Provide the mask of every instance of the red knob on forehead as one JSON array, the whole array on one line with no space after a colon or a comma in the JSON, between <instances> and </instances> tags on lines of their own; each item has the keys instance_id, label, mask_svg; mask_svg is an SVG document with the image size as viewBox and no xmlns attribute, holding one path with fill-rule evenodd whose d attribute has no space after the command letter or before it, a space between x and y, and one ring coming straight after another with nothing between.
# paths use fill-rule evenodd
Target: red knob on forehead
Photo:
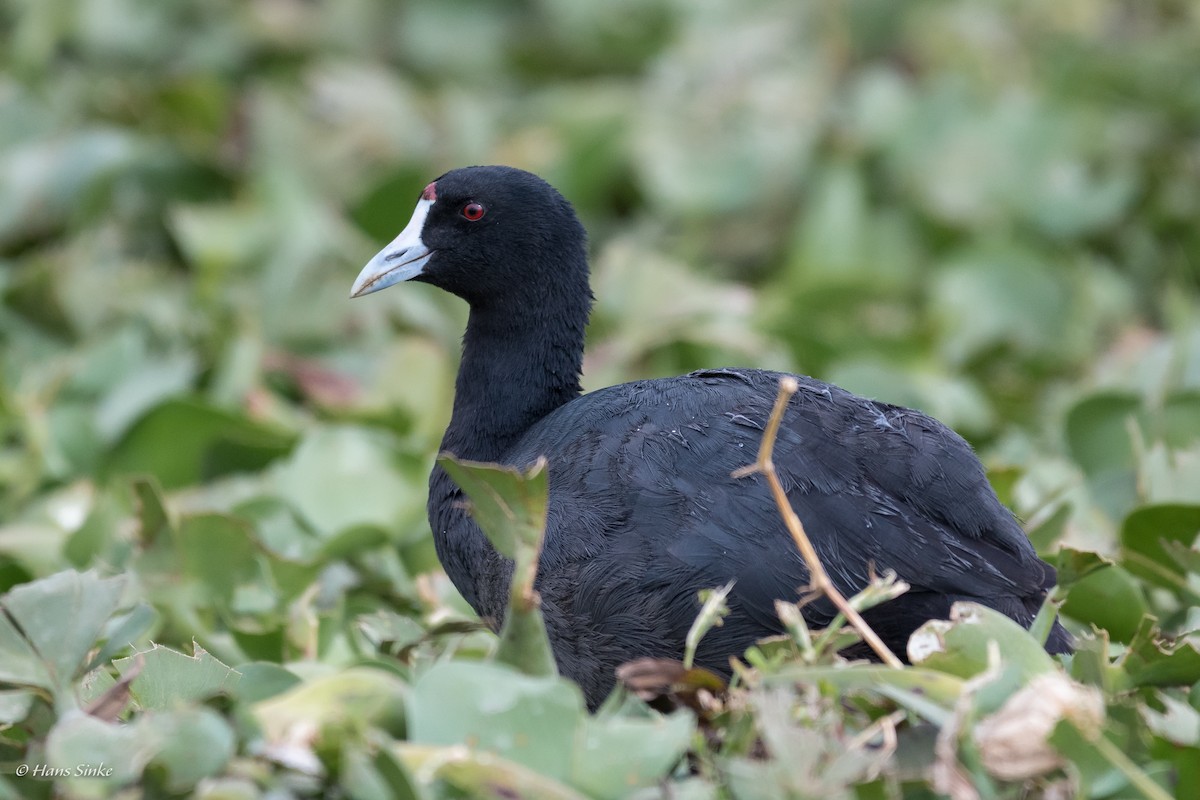
<instances>
[{"instance_id":1,"label":"red knob on forehead","mask_svg":"<svg viewBox=\"0 0 1200 800\"><path fill-rule=\"evenodd\" d=\"M424 200L436 201L436 182L430 182L424 189L421 195L421 199Z\"/></svg>"}]
</instances>

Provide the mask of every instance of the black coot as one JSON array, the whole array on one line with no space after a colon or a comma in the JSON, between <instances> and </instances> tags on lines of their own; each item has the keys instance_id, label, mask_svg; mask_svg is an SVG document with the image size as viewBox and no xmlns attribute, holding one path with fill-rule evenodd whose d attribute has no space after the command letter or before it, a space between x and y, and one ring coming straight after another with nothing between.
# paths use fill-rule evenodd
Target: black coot
<instances>
[{"instance_id":1,"label":"black coot","mask_svg":"<svg viewBox=\"0 0 1200 800\"><path fill-rule=\"evenodd\" d=\"M781 375L752 369L720 369L614 386L581 396L579 378L591 299L584 230L566 199L536 175L508 167L472 167L449 172L425 187L409 225L365 267L353 286L354 297L409 279L433 284L468 301L470 308L452 416L441 446L458 457L523 466L544 455L549 461L550 508L538 579L548 631L560 671L580 685L593 708L609 693L618 664L643 656L679 657L698 607L697 592L736 579L725 624L709 633L698 650L697 663L721 672L756 639L782 631L773 606L777 598L793 600L810 579L761 476L733 479L730 473L754 460ZM1057 576L1037 555L1012 514L998 501L969 445L945 426L922 413L862 398L815 379L798 377L800 388L787 410L774 455L777 471L832 580L846 596L864 588L871 573L890 569L912 586L910 592L867 613L866 619L893 651L903 655L908 636L928 618L945 618L955 600L978 601L1028 626ZM505 612L511 565L493 549L462 508L460 491L439 467L430 476L428 512L439 558L455 585L480 615L497 627ZM804 607L807 622L821 628L834 616L831 604L822 600ZM1069 636L1057 623L1046 646L1052 653L1069 650Z\"/></svg>"}]
</instances>

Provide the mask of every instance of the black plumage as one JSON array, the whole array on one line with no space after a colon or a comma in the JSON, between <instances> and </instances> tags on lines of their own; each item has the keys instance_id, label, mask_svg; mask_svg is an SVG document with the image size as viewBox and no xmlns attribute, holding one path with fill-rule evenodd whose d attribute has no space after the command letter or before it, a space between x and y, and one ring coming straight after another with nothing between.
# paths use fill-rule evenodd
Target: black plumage
<instances>
[{"instance_id":1,"label":"black plumage","mask_svg":"<svg viewBox=\"0 0 1200 800\"><path fill-rule=\"evenodd\" d=\"M685 635L698 610L697 592L735 579L729 618L702 641L696 661L721 672L756 639L782 631L774 610L775 599L794 600L810 578L761 476L733 478L730 473L753 461L778 388L780 374L750 369L706 370L675 378L633 382L579 395L584 333L591 302L584 231L566 200L533 174L506 167L473 167L449 172L427 187L408 228L367 266L354 286L356 296L408 279L432 283L465 299L471 308L451 420L442 448L462 458L526 467L541 455L549 460L550 506L537 583L559 671L579 683L593 708L608 694L618 665L640 656L681 657ZM995 608L1027 627L1056 579L1054 570L1038 558L1016 519L998 500L968 443L925 414L859 397L812 378L798 377L800 388L787 409L774 454L778 474L832 580L846 596L863 589L872 573L890 569L912 586L910 592L867 613L865 618L893 650L902 655L908 636L927 619L946 617L953 601L970 600ZM511 564L497 554L465 513L459 490L439 467L431 474L428 510L439 558L454 583L479 614L497 626L504 615ZM809 624L824 627L834 614L827 600L803 607ZM1046 647L1054 653L1069 649L1069 635L1056 623Z\"/></svg>"}]
</instances>

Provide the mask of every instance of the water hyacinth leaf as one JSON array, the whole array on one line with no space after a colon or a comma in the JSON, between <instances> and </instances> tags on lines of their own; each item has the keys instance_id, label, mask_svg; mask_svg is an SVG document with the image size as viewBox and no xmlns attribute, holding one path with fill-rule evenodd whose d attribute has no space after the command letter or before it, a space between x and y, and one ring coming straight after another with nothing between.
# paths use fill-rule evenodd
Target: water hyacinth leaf
<instances>
[{"instance_id":1,"label":"water hyacinth leaf","mask_svg":"<svg viewBox=\"0 0 1200 800\"><path fill-rule=\"evenodd\" d=\"M576 745L570 783L593 797L615 800L626 797L632 790L657 784L683 757L695 728L692 715L681 711L666 717L639 719L616 717L589 717L584 720Z\"/></svg>"},{"instance_id":2,"label":"water hyacinth leaf","mask_svg":"<svg viewBox=\"0 0 1200 800\"><path fill-rule=\"evenodd\" d=\"M357 800L415 800L424 796L408 775L402 763L395 759L385 750L373 756L358 748L354 742L346 742L340 753L339 783L348 796Z\"/></svg>"},{"instance_id":3,"label":"water hyacinth leaf","mask_svg":"<svg viewBox=\"0 0 1200 800\"><path fill-rule=\"evenodd\" d=\"M1082 399L1068 411L1065 433L1071 456L1087 475L1096 502L1117 518L1127 511L1136 500L1134 437L1141 436L1146 427L1141 399L1134 394L1116 391L1095 393Z\"/></svg>"},{"instance_id":4,"label":"water hyacinth leaf","mask_svg":"<svg viewBox=\"0 0 1200 800\"><path fill-rule=\"evenodd\" d=\"M973 677L989 667L989 650L994 642L1004 662L1017 667L1022 675L1031 676L1054 669L1055 662L1024 628L1000 612L975 603L957 602L952 606L950 620L931 620L920 627L909 640L908 655L913 664L964 678Z\"/></svg>"},{"instance_id":5,"label":"water hyacinth leaf","mask_svg":"<svg viewBox=\"0 0 1200 800\"><path fill-rule=\"evenodd\" d=\"M17 724L26 719L37 697L36 692L20 689L6 689L0 691L0 725L9 726Z\"/></svg>"},{"instance_id":6,"label":"water hyacinth leaf","mask_svg":"<svg viewBox=\"0 0 1200 800\"><path fill-rule=\"evenodd\" d=\"M229 724L217 713L207 708L199 707L141 716L135 723L139 729L146 729L160 745L150 765L162 768L166 775L166 788L177 792L186 790L206 778L220 773L237 750L235 735Z\"/></svg>"},{"instance_id":7,"label":"water hyacinth leaf","mask_svg":"<svg viewBox=\"0 0 1200 800\"><path fill-rule=\"evenodd\" d=\"M548 478L544 465L539 465L523 474L515 469L498 465L457 460L451 454L443 454L438 462L470 498L472 515L494 546L506 557L517 560L531 549L535 558L545 528Z\"/></svg>"},{"instance_id":8,"label":"water hyacinth leaf","mask_svg":"<svg viewBox=\"0 0 1200 800\"><path fill-rule=\"evenodd\" d=\"M65 770L66 775L73 776L77 768L83 765L107 768L100 774L76 779L86 794L74 795L87 797L104 796L138 777L161 743L155 735L150 735L148 726L123 724L103 721L95 717L77 712L61 718L50 731L45 744L46 761L51 768ZM107 793L96 792L97 784L107 789Z\"/></svg>"},{"instance_id":9,"label":"water hyacinth leaf","mask_svg":"<svg viewBox=\"0 0 1200 800\"><path fill-rule=\"evenodd\" d=\"M983 245L956 256L938 274L933 294L944 329L942 345L948 360L954 364L964 363L991 349L1002 346L1022 353L1051 355L1059 347L1070 307L1062 281L1038 252Z\"/></svg>"},{"instance_id":10,"label":"water hyacinth leaf","mask_svg":"<svg viewBox=\"0 0 1200 800\"><path fill-rule=\"evenodd\" d=\"M516 797L531 800L586 800L587 796L576 791L558 780L523 765L488 752L462 746L431 746L420 744L399 743L395 748L403 763L415 774L427 776L435 781L433 787L442 788L437 784L448 784L454 791L447 796L459 796L491 800L511 800Z\"/></svg>"},{"instance_id":11,"label":"water hyacinth leaf","mask_svg":"<svg viewBox=\"0 0 1200 800\"><path fill-rule=\"evenodd\" d=\"M52 689L58 695L67 690L108 619L119 608L126 581L121 577L101 578L94 572L81 573L68 571L15 587L0 599L4 615L0 617L0 647L14 660L0 659L0 671L10 674L13 682L29 681L34 685ZM38 662L28 660L32 652ZM19 635L13 625L19 626Z\"/></svg>"},{"instance_id":12,"label":"water hyacinth leaf","mask_svg":"<svg viewBox=\"0 0 1200 800\"><path fill-rule=\"evenodd\" d=\"M1062 610L1065 615L1082 622L1089 623L1106 630L1113 641L1127 642L1133 636L1148 609L1147 601L1141 586L1133 576L1119 566L1113 565L1092 571L1070 584Z\"/></svg>"},{"instance_id":13,"label":"water hyacinth leaf","mask_svg":"<svg viewBox=\"0 0 1200 800\"><path fill-rule=\"evenodd\" d=\"M1164 440L1171 448L1182 449L1195 445L1200 439L1200 390L1191 390L1173 393L1165 399L1161 413L1161 432Z\"/></svg>"},{"instance_id":14,"label":"water hyacinth leaf","mask_svg":"<svg viewBox=\"0 0 1200 800\"><path fill-rule=\"evenodd\" d=\"M138 147L137 141L130 133L112 128L92 128L57 137L39 137L4 152L0 160L0 247L32 235L44 235L62 226L71 214L77 212L80 198L97 189L102 182L130 165Z\"/></svg>"},{"instance_id":15,"label":"water hyacinth leaf","mask_svg":"<svg viewBox=\"0 0 1200 800\"><path fill-rule=\"evenodd\" d=\"M237 590L263 581L259 547L253 538L253 532L245 522L237 518L219 514L202 514L184 518L179 525L177 543L182 566L187 576L206 585L220 605L235 606Z\"/></svg>"},{"instance_id":16,"label":"water hyacinth leaf","mask_svg":"<svg viewBox=\"0 0 1200 800\"><path fill-rule=\"evenodd\" d=\"M1055 563L1059 585L1068 589L1076 582L1083 579L1094 572L1105 569L1114 565L1112 560L1096 552L1077 550L1066 546L1059 548Z\"/></svg>"},{"instance_id":17,"label":"water hyacinth leaf","mask_svg":"<svg viewBox=\"0 0 1200 800\"><path fill-rule=\"evenodd\" d=\"M114 442L139 418L152 408L173 397L184 394L190 389L199 370L198 360L193 353L184 352L175 355L147 359L126 375L96 405L94 417L95 429L106 443Z\"/></svg>"},{"instance_id":18,"label":"water hyacinth leaf","mask_svg":"<svg viewBox=\"0 0 1200 800\"><path fill-rule=\"evenodd\" d=\"M5 615L0 615L0 679L8 683L26 686L34 686L50 689L53 684L53 676L42 662L37 652L30 643Z\"/></svg>"},{"instance_id":19,"label":"water hyacinth leaf","mask_svg":"<svg viewBox=\"0 0 1200 800\"><path fill-rule=\"evenodd\" d=\"M391 531L423 505L423 497L400 470L397 443L379 432L351 426L317 427L306 435L289 459L278 466L275 476L277 491L323 539L332 537L350 527L371 525Z\"/></svg>"},{"instance_id":20,"label":"water hyacinth leaf","mask_svg":"<svg viewBox=\"0 0 1200 800\"><path fill-rule=\"evenodd\" d=\"M1126 679L1134 686L1195 686L1200 682L1200 651L1195 642L1188 639L1181 639L1173 644L1164 644L1163 633L1152 617L1145 617L1129 644L1120 666Z\"/></svg>"},{"instance_id":21,"label":"water hyacinth leaf","mask_svg":"<svg viewBox=\"0 0 1200 800\"><path fill-rule=\"evenodd\" d=\"M341 671L309 679L254 705L252 711L269 742L276 744L287 742L298 731L313 726L321 732L331 735L361 735L367 727L378 727L400 736L405 728L405 699L408 694L408 686L392 673L369 667L352 667Z\"/></svg>"},{"instance_id":22,"label":"water hyacinth leaf","mask_svg":"<svg viewBox=\"0 0 1200 800\"><path fill-rule=\"evenodd\" d=\"M116 660L114 664L120 673L124 674L140 663L140 672L131 684L131 692L142 708L164 710L220 694L233 694L241 675L237 671L222 663L198 645L194 644L191 656L164 646L155 645L150 650Z\"/></svg>"},{"instance_id":23,"label":"water hyacinth leaf","mask_svg":"<svg viewBox=\"0 0 1200 800\"><path fill-rule=\"evenodd\" d=\"M173 489L231 473L258 470L292 450L293 437L289 434L253 421L243 416L191 399L171 399L155 407L133 424L109 454L105 470L108 475L144 473L154 476L165 489Z\"/></svg>"},{"instance_id":24,"label":"water hyacinth leaf","mask_svg":"<svg viewBox=\"0 0 1200 800\"><path fill-rule=\"evenodd\" d=\"M528 675L554 675L556 669L537 595L533 587L545 529L548 498L548 479L544 460L540 460L524 473L508 467L458 460L445 453L437 461L464 491L470 500L470 514L499 552L515 561L510 593L511 600L502 631L496 660L515 667Z\"/></svg>"},{"instance_id":25,"label":"water hyacinth leaf","mask_svg":"<svg viewBox=\"0 0 1200 800\"><path fill-rule=\"evenodd\" d=\"M113 617L106 625L102 638L106 640L104 646L96 649L85 669L89 671L106 663L118 652L130 647L153 627L160 620L160 615L152 605L146 602L140 602L127 612Z\"/></svg>"},{"instance_id":26,"label":"water hyacinth leaf","mask_svg":"<svg viewBox=\"0 0 1200 800\"><path fill-rule=\"evenodd\" d=\"M295 673L278 664L269 662L253 662L238 665L236 669L241 677L232 688L232 693L241 703L256 703L275 696L296 686L302 680Z\"/></svg>"},{"instance_id":27,"label":"water hyacinth leaf","mask_svg":"<svg viewBox=\"0 0 1200 800\"><path fill-rule=\"evenodd\" d=\"M121 564L128 555L128 546L119 535L119 529L128 513L127 503L114 492L99 492L83 523L69 537L63 546L63 553L73 567L81 570L103 555L109 563Z\"/></svg>"},{"instance_id":28,"label":"water hyacinth leaf","mask_svg":"<svg viewBox=\"0 0 1200 800\"><path fill-rule=\"evenodd\" d=\"M499 664L449 661L435 664L414 684L408 703L410 741L421 744L444 745L472 742L476 748L493 751L505 758L558 780L568 779L577 732L584 716L582 696L574 684L559 678L526 676Z\"/></svg>"},{"instance_id":29,"label":"water hyacinth leaf","mask_svg":"<svg viewBox=\"0 0 1200 800\"><path fill-rule=\"evenodd\" d=\"M1131 512L1122 524L1120 537L1122 565L1132 573L1143 580L1178 593L1193 603L1200 602L1200 592L1188 585L1188 571L1186 563L1173 550L1176 546L1195 552L1200 544L1200 505L1164 504L1144 506Z\"/></svg>"}]
</instances>

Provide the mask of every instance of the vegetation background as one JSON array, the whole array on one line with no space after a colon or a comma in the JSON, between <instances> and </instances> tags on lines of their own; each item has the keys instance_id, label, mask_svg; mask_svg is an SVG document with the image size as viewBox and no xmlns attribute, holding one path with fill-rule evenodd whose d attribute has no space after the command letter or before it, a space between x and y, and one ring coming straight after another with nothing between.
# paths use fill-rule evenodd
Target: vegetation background
<instances>
[{"instance_id":1,"label":"vegetation background","mask_svg":"<svg viewBox=\"0 0 1200 800\"><path fill-rule=\"evenodd\" d=\"M889 0L528 0L509 2L414 0L5 0L0 14L0 592L0 797L626 797L1019 797L1200 797L1200 218L1200 6L1190 0L1026 0L894 3ZM573 201L590 231L597 305L589 335L586 386L728 364L795 370L937 415L975 443L999 491L1062 574L1064 610L1082 645L1066 669L1040 660L1025 633L1001 630L999 660L981 643L949 643L948 656L889 676L875 668L835 669L828 647L808 649L801 633L752 657L759 675L725 704L658 717L631 699L589 720L570 686L482 661L494 644L438 571L424 516L425 479L447 418L464 310L457 300L415 284L348 302L357 269L406 222L420 188L447 168L503 162L541 173ZM1020 739L1042 748L1000 766L985 725L1025 691L1039 710L1070 697L1043 729L1019 715Z\"/></svg>"}]
</instances>

